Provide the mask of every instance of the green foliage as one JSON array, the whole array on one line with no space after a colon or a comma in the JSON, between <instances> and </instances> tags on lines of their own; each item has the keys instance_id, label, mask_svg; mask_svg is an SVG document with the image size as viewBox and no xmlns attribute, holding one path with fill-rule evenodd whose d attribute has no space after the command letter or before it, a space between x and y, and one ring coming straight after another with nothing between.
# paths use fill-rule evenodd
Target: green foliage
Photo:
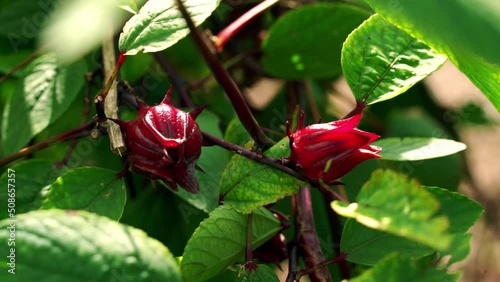
<instances>
[{"instance_id":1,"label":"green foliage","mask_svg":"<svg viewBox=\"0 0 500 282\"><path fill-rule=\"evenodd\" d=\"M241 214L227 205L222 205L211 213L209 219L202 222L189 241L184 252L181 264L181 269L184 281L203 281L221 271L228 266L236 262L242 262L245 249L248 215ZM278 232L280 228L278 220L268 211L261 207L253 213L252 230L252 248L254 249L266 241Z\"/></svg>"},{"instance_id":2,"label":"green foliage","mask_svg":"<svg viewBox=\"0 0 500 282\"><path fill-rule=\"evenodd\" d=\"M349 280L352 282L366 282L389 281L451 281L457 281L459 277L459 274L448 274L446 270L442 269L437 269L429 265L424 264L424 265L405 256L395 253L387 256L372 268L366 271L359 276Z\"/></svg>"},{"instance_id":3,"label":"green foliage","mask_svg":"<svg viewBox=\"0 0 500 282\"><path fill-rule=\"evenodd\" d=\"M60 117L68 108L71 103L77 96L83 84L84 74L86 70L86 66L84 62L80 61L72 65L66 66L61 65L57 60L54 54L47 54L38 58L29 65L25 71L24 78L19 83L15 93L11 98L7 106L3 115L2 128L2 142L4 146L4 154L11 153L23 148L28 142L32 138Z\"/></svg>"},{"instance_id":4,"label":"green foliage","mask_svg":"<svg viewBox=\"0 0 500 282\"><path fill-rule=\"evenodd\" d=\"M324 3L318 3L301 7L282 16L269 30L269 35L262 44L264 55L262 62L266 70L271 74L278 77L291 79L314 78L324 78L333 77L339 74L341 70L340 63L340 52L342 44L351 31L364 21L370 15L366 11L349 5Z\"/></svg>"},{"instance_id":5,"label":"green foliage","mask_svg":"<svg viewBox=\"0 0 500 282\"><path fill-rule=\"evenodd\" d=\"M55 209L44 211L34 211L18 216L15 229L17 236L15 242L15 255L17 259L15 279L19 281L110 281L127 277L131 279L145 281L181 281L179 268L169 250L157 241L148 237L143 231L118 223L106 217L102 217L85 211L64 211ZM12 274L7 272L9 259L5 256L0 257L0 280L5 281L12 281ZM0 238L3 242L7 242L10 236L9 227L13 223L8 219L0 221ZM0 244L0 251L5 254L10 254L10 247L6 244Z\"/></svg>"},{"instance_id":6,"label":"green foliage","mask_svg":"<svg viewBox=\"0 0 500 282\"><path fill-rule=\"evenodd\" d=\"M79 210L86 210L101 215L107 216L115 220L119 220L122 214L126 199L126 192L123 179L118 177L116 172L105 169L92 167L82 167L71 170L59 177L49 188L48 193L40 209L56 209Z\"/></svg>"},{"instance_id":7,"label":"green foliage","mask_svg":"<svg viewBox=\"0 0 500 282\"><path fill-rule=\"evenodd\" d=\"M426 189L420 187L416 181L409 180L404 176L389 170L379 170L374 172L371 178L363 187L358 196L356 203L349 204L337 201L332 202L332 208L341 215L355 219L360 223L368 227L400 236L423 244L438 250L444 250L449 246L451 239L448 232L449 221L446 216L438 215L439 203Z\"/></svg>"},{"instance_id":8,"label":"green foliage","mask_svg":"<svg viewBox=\"0 0 500 282\"><path fill-rule=\"evenodd\" d=\"M0 107L1 121L0 167L0 233L0 281L278 281L275 261L262 259L262 251L277 255L277 238L286 238L287 247L297 246L295 239L302 238L307 243L298 247L299 274L309 270L307 251L300 250L317 235L325 260L334 259L338 246L355 281L456 281L460 275L450 266L465 259L471 250L469 229L483 213L480 204L455 191L468 165L460 152L466 149L458 131L460 126L494 125L481 105L469 104L457 109L441 108L420 81L439 68L448 56L485 94L499 110L500 57L491 40L499 36L498 11L492 1L406 1L352 0L341 3L320 2L292 7L281 1L252 20L234 35L222 51L213 54L245 95L245 89L266 80L282 86L268 105L251 110L263 131L278 142L266 151L254 145L244 118L234 118L242 109L233 105L229 94L212 75L173 0L140 0L14 1L0 1ZM195 119L201 129L219 139L205 142L195 173L201 193L168 190L141 174L128 171L127 157L114 155L109 148L109 138L92 102L109 78L101 76L102 55L98 45L115 31L119 50L134 57L127 59L119 71L119 77L135 89L132 93L149 104L158 104L171 82L174 89L173 106L208 107ZM382 136L372 144L382 147L381 157L363 162L339 180L345 185L329 187L353 202L332 201L333 196L311 183L311 198L294 196L305 183L283 171L222 148L230 146L250 151L301 175L303 169L290 159L290 141L286 136L286 120L296 124L299 108L305 112L304 127L316 123L319 114L325 123L345 114L355 98L368 104L359 128ZM256 4L245 0L239 6L215 0L183 1L203 35L214 35ZM90 120L97 121L93 133L100 132L99 139L87 137L88 131L70 135L79 142L58 142L49 148L24 154L20 149L63 134ZM137 109L124 104L125 93L119 92L118 112L124 121L136 117ZM335 79L343 75L354 96L344 100L331 92L340 88ZM338 264L329 264L332 281L344 280ZM247 250L261 247L253 257L258 269L250 272ZM305 231L293 225L300 218L316 227ZM312 214L297 209L297 201L311 206ZM15 277L7 271L12 271L10 253L15 253ZM314 148L322 151L324 145L310 144ZM209 45L216 37L205 36ZM181 89L191 100L179 95ZM183 154L164 150L164 154Z\"/></svg>"},{"instance_id":9,"label":"green foliage","mask_svg":"<svg viewBox=\"0 0 500 282\"><path fill-rule=\"evenodd\" d=\"M119 49L129 55L134 55L140 52L156 52L161 51L171 46L187 35L189 31L180 13L176 8L175 0L163 1L165 0L150 0L126 23L120 36L119 43ZM212 12L218 4L218 0L206 0L202 1L184 1L184 4L196 24L201 24Z\"/></svg>"},{"instance_id":10,"label":"green foliage","mask_svg":"<svg viewBox=\"0 0 500 282\"><path fill-rule=\"evenodd\" d=\"M200 185L200 193L195 195L180 188L176 194L197 208L207 213L209 213L217 207L219 203L219 182L224 169L229 161L229 158L226 153L222 148L213 146L215 147L202 147L202 154L197 164L204 171L196 170L196 176ZM197 119L200 127L205 131L217 137L222 137L222 133L218 127L218 120L217 116L210 112L205 110Z\"/></svg>"},{"instance_id":11,"label":"green foliage","mask_svg":"<svg viewBox=\"0 0 500 282\"><path fill-rule=\"evenodd\" d=\"M361 264L374 265L385 255L395 252L400 252L413 259L419 258L430 254L435 250L439 250L442 255L451 255L448 265L464 259L470 250L468 229L476 222L482 212L481 206L477 203L460 194L436 187L418 187L415 182L407 182L406 189L402 182L408 181L402 176L390 171L376 171L359 194L357 203L347 206L343 203L333 202L332 207L339 213L352 218L345 222L341 246L341 250L347 254L347 260ZM441 221L442 227L446 227L446 234L441 228L441 234L433 233L432 238L437 239L440 243L434 243L424 238L425 230L420 226L423 221L429 227L436 221ZM380 201L378 196L383 194L389 201L398 194L406 201L399 201L397 205L387 204L383 207L379 205ZM438 203L437 212L431 217L418 208L426 204L433 205L436 211L436 202ZM396 233L390 225L399 225ZM446 247L440 244L444 241L449 242ZM388 214L390 209L393 213L392 217ZM403 202L404 206L396 207ZM426 212L431 211L427 207ZM434 233L438 229L433 228Z\"/></svg>"},{"instance_id":12,"label":"green foliage","mask_svg":"<svg viewBox=\"0 0 500 282\"><path fill-rule=\"evenodd\" d=\"M371 104L389 99L401 94L416 83L438 69L446 60L445 56L440 55L423 43L407 34L386 21L378 15L374 15L367 20L348 37L342 50L342 69L346 79L356 99Z\"/></svg>"},{"instance_id":13,"label":"green foliage","mask_svg":"<svg viewBox=\"0 0 500 282\"><path fill-rule=\"evenodd\" d=\"M422 244L405 238L367 227L350 218L345 222L342 234L341 251L347 253L347 261L365 265L373 265L380 261L384 256L394 252L399 252L403 253L409 257L415 259L434 253L433 249Z\"/></svg>"},{"instance_id":14,"label":"green foliage","mask_svg":"<svg viewBox=\"0 0 500 282\"><path fill-rule=\"evenodd\" d=\"M220 181L220 189L224 198L223 202L230 205L238 211L247 214L262 206L275 202L280 199L293 194L297 192L301 182L295 178L283 172L257 162L248 159L239 155L234 155L225 170ZM279 142L264 153L265 156L276 158L285 157L289 156L288 138L284 138Z\"/></svg>"},{"instance_id":15,"label":"green foliage","mask_svg":"<svg viewBox=\"0 0 500 282\"><path fill-rule=\"evenodd\" d=\"M497 1L435 1L431 0L415 1L397 1L396 4L382 0L367 0L366 2L377 12L386 19L412 36L419 39L439 52L446 55L461 71L467 75L474 84L478 86L500 112L500 86L497 82L500 77L500 57L497 46L492 39L500 37L500 22L496 19L500 18L500 12ZM447 11L445 18L442 11Z\"/></svg>"},{"instance_id":16,"label":"green foliage","mask_svg":"<svg viewBox=\"0 0 500 282\"><path fill-rule=\"evenodd\" d=\"M466 145L462 143L453 140L433 138L420 138L411 137L407 138L389 138L377 140L372 144L382 147L381 159L400 161L412 161L428 159L441 157L457 153L466 149Z\"/></svg>"},{"instance_id":17,"label":"green foliage","mask_svg":"<svg viewBox=\"0 0 500 282\"><path fill-rule=\"evenodd\" d=\"M56 179L59 175L63 173L65 169L59 169L48 160L38 159L32 159L15 164L11 168L15 173L16 179L15 186L23 188L16 191L16 205L15 209L18 214L39 209L47 195L48 190L50 186ZM0 201L4 206L8 206L8 202L9 196L8 189L2 189L0 192ZM5 171L0 177L1 183L8 183L8 178L9 172ZM2 209L0 212L0 219L4 219L9 217L8 209Z\"/></svg>"}]
</instances>

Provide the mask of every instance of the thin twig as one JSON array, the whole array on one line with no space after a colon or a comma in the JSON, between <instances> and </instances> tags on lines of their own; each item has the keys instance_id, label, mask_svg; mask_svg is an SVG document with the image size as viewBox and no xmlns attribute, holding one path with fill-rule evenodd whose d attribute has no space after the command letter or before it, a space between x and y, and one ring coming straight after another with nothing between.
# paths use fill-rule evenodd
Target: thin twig
<instances>
[{"instance_id":1,"label":"thin twig","mask_svg":"<svg viewBox=\"0 0 500 282\"><path fill-rule=\"evenodd\" d=\"M284 162L287 160L270 158L266 156L261 153L256 152L226 141L210 134L206 132L202 132L203 137L205 142L220 146L225 149L250 159L269 166L280 170L302 181L308 182L311 181L310 179L296 171L284 165Z\"/></svg>"},{"instance_id":2,"label":"thin twig","mask_svg":"<svg viewBox=\"0 0 500 282\"><path fill-rule=\"evenodd\" d=\"M40 142L33 145L25 148L15 153L4 158L0 159L0 167L18 159L25 157L35 152L48 147L56 143L70 140L83 137L88 135L92 129L96 126L96 120L93 120L77 128L68 131L61 134Z\"/></svg>"},{"instance_id":3,"label":"thin twig","mask_svg":"<svg viewBox=\"0 0 500 282\"><path fill-rule=\"evenodd\" d=\"M153 53L154 57L160 66L168 75L172 83L179 93L182 99L187 107L191 108L195 107L195 106L191 99L191 96L188 90L184 87L184 83L181 78L172 66L167 60L161 53Z\"/></svg>"},{"instance_id":4,"label":"thin twig","mask_svg":"<svg viewBox=\"0 0 500 282\"><path fill-rule=\"evenodd\" d=\"M40 54L48 47L46 46L44 46L36 50L31 54L6 73L6 74L1 77L0 78L0 83L1 83L8 78L17 71L25 66L29 63Z\"/></svg>"},{"instance_id":5,"label":"thin twig","mask_svg":"<svg viewBox=\"0 0 500 282\"><path fill-rule=\"evenodd\" d=\"M181 0L176 0L177 4L187 24L195 42L200 52L209 66L213 73L215 78L225 91L235 110L241 122L249 133L253 140L255 140L257 147L263 149L271 147L275 142L267 136L264 133L256 120L237 86L221 64L210 50L205 41L203 40Z\"/></svg>"}]
</instances>

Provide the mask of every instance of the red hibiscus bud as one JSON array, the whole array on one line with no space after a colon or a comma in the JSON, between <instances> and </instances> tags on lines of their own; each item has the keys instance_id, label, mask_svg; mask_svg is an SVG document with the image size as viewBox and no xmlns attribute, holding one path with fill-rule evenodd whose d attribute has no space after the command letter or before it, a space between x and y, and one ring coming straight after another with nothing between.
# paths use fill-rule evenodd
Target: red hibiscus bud
<instances>
[{"instance_id":1,"label":"red hibiscus bud","mask_svg":"<svg viewBox=\"0 0 500 282\"><path fill-rule=\"evenodd\" d=\"M368 145L380 137L375 134L362 131L355 128L359 122L361 117L361 112L360 112L349 118L326 123L316 124L302 128L303 120L304 116L302 112L298 122L296 133L291 132L289 123L287 123L287 131L290 142L291 154L289 158L304 174L312 180L317 182L321 181L330 185L335 183L335 180L343 176L357 165L363 161L372 158L379 158L380 147Z\"/></svg>"},{"instance_id":2,"label":"red hibiscus bud","mask_svg":"<svg viewBox=\"0 0 500 282\"><path fill-rule=\"evenodd\" d=\"M149 106L142 102L138 101L139 109L139 115L130 122L115 120L126 133L126 142L132 170L144 174L153 179L160 179L169 185L173 190L177 191L177 184L189 192L195 193L199 192L199 185L195 176L195 165L201 153L203 138L195 119L201 112L203 108L199 108L189 113L185 112L174 107L171 99L172 91L171 86L162 102L156 106Z\"/></svg>"}]
</instances>

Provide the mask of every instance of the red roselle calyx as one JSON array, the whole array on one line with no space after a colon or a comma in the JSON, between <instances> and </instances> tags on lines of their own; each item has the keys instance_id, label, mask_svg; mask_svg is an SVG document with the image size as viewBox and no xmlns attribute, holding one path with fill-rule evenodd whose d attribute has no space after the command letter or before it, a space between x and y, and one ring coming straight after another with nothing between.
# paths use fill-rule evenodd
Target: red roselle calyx
<instances>
[{"instance_id":1,"label":"red roselle calyx","mask_svg":"<svg viewBox=\"0 0 500 282\"><path fill-rule=\"evenodd\" d=\"M200 114L203 108L199 108L188 113L174 107L171 99L172 91L171 86L160 105L150 106L138 100L139 114L133 121L125 121L115 120L126 134L126 142L132 170L144 174L153 179L160 179L169 185L171 189L177 191L177 184L189 192L195 193L199 192L199 185L195 175L195 168L196 162L200 156L203 138L198 125L195 121L196 117Z\"/></svg>"},{"instance_id":2,"label":"red roselle calyx","mask_svg":"<svg viewBox=\"0 0 500 282\"><path fill-rule=\"evenodd\" d=\"M355 128L361 119L361 112L357 113L352 117L327 123L315 124L302 128L304 116L303 111L299 118L296 132L292 133L290 129L290 125L287 121L287 132L290 142L291 153L289 160L296 165L299 170L305 175L317 183L322 182L331 185L335 183L335 180L343 176L357 165L363 161L372 158L379 158L380 147L369 145L373 141L377 140L379 136L375 134L359 130Z\"/></svg>"}]
</instances>

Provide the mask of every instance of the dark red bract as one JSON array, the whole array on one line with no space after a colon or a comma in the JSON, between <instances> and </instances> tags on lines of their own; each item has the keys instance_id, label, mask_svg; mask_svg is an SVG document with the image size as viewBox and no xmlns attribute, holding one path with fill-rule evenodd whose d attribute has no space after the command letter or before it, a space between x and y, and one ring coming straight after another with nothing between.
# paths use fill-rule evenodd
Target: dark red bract
<instances>
[{"instance_id":1,"label":"dark red bract","mask_svg":"<svg viewBox=\"0 0 500 282\"><path fill-rule=\"evenodd\" d=\"M131 170L144 174L153 179L160 179L169 185L173 190L177 191L177 184L189 192L195 193L199 192L199 185L195 175L195 168L196 162L200 156L203 138L195 119L201 112L202 108L187 113L172 106L171 93L171 86L162 102L156 106L151 106L139 101L139 115L133 120L128 122L124 121L116 121L126 133L126 143L131 163Z\"/></svg>"},{"instance_id":2,"label":"dark red bract","mask_svg":"<svg viewBox=\"0 0 500 282\"><path fill-rule=\"evenodd\" d=\"M291 154L289 160L295 163L297 167L307 176L312 180L319 182L320 180L327 184L334 184L335 180L344 175L361 162L371 158L379 158L380 147L368 145L380 137L375 134L359 130L355 128L359 122L361 117L361 111L359 113L350 118L326 123L312 125L302 128L303 120L303 112L299 119L296 132L292 133L287 122L287 131L290 141Z\"/></svg>"}]
</instances>

